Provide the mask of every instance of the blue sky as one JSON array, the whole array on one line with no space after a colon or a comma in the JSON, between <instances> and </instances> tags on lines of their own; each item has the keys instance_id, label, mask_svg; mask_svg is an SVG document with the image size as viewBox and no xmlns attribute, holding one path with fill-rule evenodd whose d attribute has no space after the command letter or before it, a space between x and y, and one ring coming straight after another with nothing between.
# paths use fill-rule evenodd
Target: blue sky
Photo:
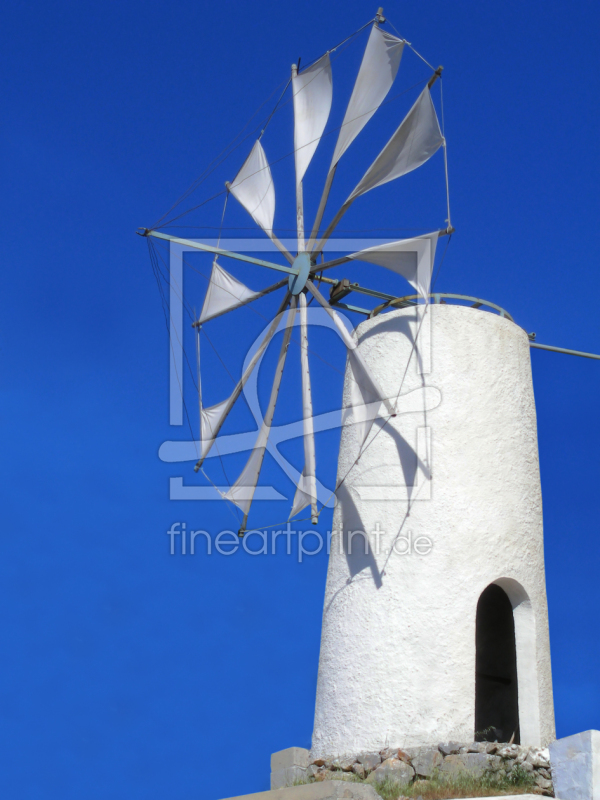
<instances>
[{"instance_id":1,"label":"blue sky","mask_svg":"<svg viewBox=\"0 0 600 800\"><path fill-rule=\"evenodd\" d=\"M15 3L5 9L0 48L3 258L2 327L3 486L1 743L4 756L0 782L4 796L21 799L72 798L221 798L268 788L269 753L291 745L310 745L326 562L323 553L298 564L293 558L169 556L166 530L177 520L214 533L235 523L222 504L168 501L169 476L195 481L190 465L164 464L157 455L161 442L186 436L168 425L168 338L145 243L134 232L159 218L288 75L292 61L310 62L366 22L377 9L361 2L247 3L59 3ZM384 10L399 31L432 63L444 65L445 126L449 149L453 236L436 289L484 297L508 309L517 322L549 344L600 353L600 280L594 248L599 212L597 5L590 2L394 3ZM538 351L531 355L538 416L557 735L600 727L598 544L599 363ZM446 217L439 157L400 184L387 185L345 219L345 228L441 228ZM336 189L338 199L394 128L406 109L409 95L389 105L353 153ZM315 404L320 411L332 409L341 386L342 350L325 336L321 347L338 370L316 363ZM215 332L225 363L238 370L246 341L261 328L248 312ZM359 40L334 61L334 112L342 114L361 53ZM274 167L280 228L293 224L292 169L289 157ZM290 152L290 105L277 115L263 142L270 156ZM220 190L245 158L244 145L193 194L198 203ZM337 433L319 437L319 474L328 486L334 480ZM218 199L186 218L190 226L218 226L223 207ZM429 74L414 57L405 54L398 79L401 90ZM316 156L306 202L313 202L329 149ZM292 419L297 387L290 376L278 420ZM287 478L268 460L263 480L289 494ZM215 401L229 378L208 355ZM190 304L200 306L205 285L196 273L187 286ZM247 227L249 218L231 202L225 225ZM233 431L247 428L249 414L242 408L232 420ZM248 284L259 287L265 276L249 271ZM211 262L198 255L193 265L206 272ZM244 461L232 456L231 473Z\"/></svg>"}]
</instances>

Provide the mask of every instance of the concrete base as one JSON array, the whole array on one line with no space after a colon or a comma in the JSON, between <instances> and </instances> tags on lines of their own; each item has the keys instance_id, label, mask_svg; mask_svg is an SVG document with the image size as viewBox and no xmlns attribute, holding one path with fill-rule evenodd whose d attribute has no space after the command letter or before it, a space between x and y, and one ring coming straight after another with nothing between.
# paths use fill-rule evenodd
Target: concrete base
<instances>
[{"instance_id":1,"label":"concrete base","mask_svg":"<svg viewBox=\"0 0 600 800\"><path fill-rule=\"evenodd\" d=\"M309 751L303 748L295 747L291 747L275 753L271 754L271 772L270 785L272 790L293 786L294 781L305 779L307 775L307 769L309 765Z\"/></svg>"},{"instance_id":2,"label":"concrete base","mask_svg":"<svg viewBox=\"0 0 600 800\"><path fill-rule=\"evenodd\" d=\"M600 731L591 730L554 741L549 745L551 766L555 796L561 800L600 800Z\"/></svg>"},{"instance_id":3,"label":"concrete base","mask_svg":"<svg viewBox=\"0 0 600 800\"><path fill-rule=\"evenodd\" d=\"M382 800L372 787L366 784L351 783L344 781L323 781L316 783L296 786L231 798L225 800L343 800ZM519 800L530 796L520 795Z\"/></svg>"},{"instance_id":4,"label":"concrete base","mask_svg":"<svg viewBox=\"0 0 600 800\"><path fill-rule=\"evenodd\" d=\"M382 800L371 786L364 784L351 783L343 781L323 781L323 782L258 793L230 798L225 800ZM540 796L532 794L522 794L518 795L503 796L501 800L540 800ZM468 800L489 800L489 798L471 798Z\"/></svg>"}]
</instances>

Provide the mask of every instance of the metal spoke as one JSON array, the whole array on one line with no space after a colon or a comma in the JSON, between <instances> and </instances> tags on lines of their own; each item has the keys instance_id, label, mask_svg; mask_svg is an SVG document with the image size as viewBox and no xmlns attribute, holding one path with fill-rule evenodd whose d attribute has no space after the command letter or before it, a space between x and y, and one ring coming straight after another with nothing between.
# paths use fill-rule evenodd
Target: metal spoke
<instances>
[{"instance_id":1,"label":"metal spoke","mask_svg":"<svg viewBox=\"0 0 600 800\"><path fill-rule=\"evenodd\" d=\"M295 269L281 265L248 256L208 245L202 244L193 240L176 237L161 233L157 231L145 229L145 232L139 235L155 237L161 239L202 251L208 252L264 267L289 274L297 274Z\"/></svg>"}]
</instances>

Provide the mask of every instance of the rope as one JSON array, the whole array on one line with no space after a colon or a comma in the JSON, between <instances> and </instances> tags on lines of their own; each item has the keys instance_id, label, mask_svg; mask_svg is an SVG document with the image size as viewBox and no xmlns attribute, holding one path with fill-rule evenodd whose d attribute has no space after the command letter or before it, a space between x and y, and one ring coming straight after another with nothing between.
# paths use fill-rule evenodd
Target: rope
<instances>
[{"instance_id":1,"label":"rope","mask_svg":"<svg viewBox=\"0 0 600 800\"><path fill-rule=\"evenodd\" d=\"M193 432L190 417L184 396L181 381L175 363L175 359L170 327L168 321L167 305L163 290L158 273L159 268L157 260L155 261L157 255L153 248L154 243L148 240L151 264L157 281L166 326L168 334L170 347L178 385L181 398L187 422L198 459L200 455L197 442ZM215 483L214 483L202 468L202 473L220 495L222 495ZM229 482L221 456L217 449L226 481L229 485ZM239 513L235 513L232 508L231 511L237 524L239 524ZM185 356L185 350L179 341L180 344ZM195 389L199 390L194 380ZM191 370L186 354L186 360Z\"/></svg>"},{"instance_id":2,"label":"rope","mask_svg":"<svg viewBox=\"0 0 600 800\"><path fill-rule=\"evenodd\" d=\"M420 59L433 71L435 71L435 67L434 67L413 47L411 43L406 40L399 32L388 17L386 17L386 20L394 30L396 33L412 51L416 56Z\"/></svg>"},{"instance_id":3,"label":"rope","mask_svg":"<svg viewBox=\"0 0 600 800\"><path fill-rule=\"evenodd\" d=\"M285 94L291 82L291 76L290 76L279 99L276 104L266 121L263 128L260 133L258 140L260 141L266 130L272 118L277 110L279 105Z\"/></svg>"},{"instance_id":4,"label":"rope","mask_svg":"<svg viewBox=\"0 0 600 800\"><path fill-rule=\"evenodd\" d=\"M225 198L224 204L219 231L217 244L217 248L219 248L220 244L223 227L224 218L227 206L229 195L229 191L227 191Z\"/></svg>"},{"instance_id":5,"label":"rope","mask_svg":"<svg viewBox=\"0 0 600 800\"><path fill-rule=\"evenodd\" d=\"M283 82L282 81L273 91L266 100L261 103L239 132L220 153L211 160L206 168L201 174L176 201L160 218L152 228L156 230L164 218L206 180L206 178L244 142L248 138L261 126L259 125L248 134L226 155L227 150L232 147L237 138L241 135L261 109L271 98L277 91Z\"/></svg>"}]
</instances>

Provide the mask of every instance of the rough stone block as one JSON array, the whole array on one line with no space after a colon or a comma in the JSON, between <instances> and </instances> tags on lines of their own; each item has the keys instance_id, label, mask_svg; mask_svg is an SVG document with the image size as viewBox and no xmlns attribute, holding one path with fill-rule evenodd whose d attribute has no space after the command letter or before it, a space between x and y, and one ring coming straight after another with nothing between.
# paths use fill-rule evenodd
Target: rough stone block
<instances>
[{"instance_id":1,"label":"rough stone block","mask_svg":"<svg viewBox=\"0 0 600 800\"><path fill-rule=\"evenodd\" d=\"M555 795L562 800L600 800L600 731L592 730L557 740L550 744L549 751Z\"/></svg>"},{"instance_id":2,"label":"rough stone block","mask_svg":"<svg viewBox=\"0 0 600 800\"><path fill-rule=\"evenodd\" d=\"M423 750L418 754L412 758L412 765L417 775L426 778L431 776L435 771L440 769L444 759L438 749L429 749Z\"/></svg>"},{"instance_id":3,"label":"rough stone block","mask_svg":"<svg viewBox=\"0 0 600 800\"><path fill-rule=\"evenodd\" d=\"M497 754L504 758L515 759L519 754L520 750L518 745L503 745L498 747Z\"/></svg>"},{"instance_id":4,"label":"rough stone block","mask_svg":"<svg viewBox=\"0 0 600 800\"><path fill-rule=\"evenodd\" d=\"M462 744L455 742L450 742L448 743L440 743L438 746L439 751L445 756L453 755L458 754Z\"/></svg>"},{"instance_id":5,"label":"rough stone block","mask_svg":"<svg viewBox=\"0 0 600 800\"><path fill-rule=\"evenodd\" d=\"M486 746L489 743L483 742L473 742L472 744L468 745L467 750L468 753L487 753Z\"/></svg>"},{"instance_id":6,"label":"rough stone block","mask_svg":"<svg viewBox=\"0 0 600 800\"><path fill-rule=\"evenodd\" d=\"M306 768L309 764L309 751L303 748L295 747L291 747L271 754L271 771L273 772L285 769L291 767L301 767Z\"/></svg>"},{"instance_id":7,"label":"rough stone block","mask_svg":"<svg viewBox=\"0 0 600 800\"><path fill-rule=\"evenodd\" d=\"M445 758L441 767L442 772L450 775L454 775L463 772L467 772L475 777L479 777L492 766L492 757L482 753L469 753L465 754L453 754Z\"/></svg>"},{"instance_id":8,"label":"rough stone block","mask_svg":"<svg viewBox=\"0 0 600 800\"><path fill-rule=\"evenodd\" d=\"M527 755L526 760L536 768L544 768L548 769L550 766L550 754L548 748L540 749L531 749Z\"/></svg>"},{"instance_id":9,"label":"rough stone block","mask_svg":"<svg viewBox=\"0 0 600 800\"><path fill-rule=\"evenodd\" d=\"M381 758L379 753L363 753L356 757L357 762L363 765L368 772L376 768L381 762Z\"/></svg>"},{"instance_id":10,"label":"rough stone block","mask_svg":"<svg viewBox=\"0 0 600 800\"><path fill-rule=\"evenodd\" d=\"M347 772L352 772L352 767L355 761L355 757L344 757L338 758L333 760L332 765L332 769Z\"/></svg>"},{"instance_id":11,"label":"rough stone block","mask_svg":"<svg viewBox=\"0 0 600 800\"><path fill-rule=\"evenodd\" d=\"M411 782L415 774L414 769L404 761L393 759L387 759L377 767L366 779L368 783L383 782L388 779L400 785L406 785Z\"/></svg>"},{"instance_id":12,"label":"rough stone block","mask_svg":"<svg viewBox=\"0 0 600 800\"><path fill-rule=\"evenodd\" d=\"M357 762L357 763L353 764L352 769L352 770L358 777L363 778L365 777L366 773L365 767L361 764Z\"/></svg>"}]
</instances>

